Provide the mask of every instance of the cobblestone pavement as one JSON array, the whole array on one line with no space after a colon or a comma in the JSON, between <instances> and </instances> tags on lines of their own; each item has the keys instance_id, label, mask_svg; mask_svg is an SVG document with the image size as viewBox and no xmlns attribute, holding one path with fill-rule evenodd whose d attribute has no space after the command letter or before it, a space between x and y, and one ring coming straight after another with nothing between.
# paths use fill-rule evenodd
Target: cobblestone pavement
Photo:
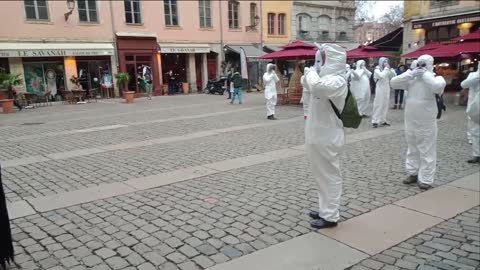
<instances>
[{"instance_id":1,"label":"cobblestone pavement","mask_svg":"<svg viewBox=\"0 0 480 270\"><path fill-rule=\"evenodd\" d=\"M15 269L203 269L311 232L305 212L316 205L316 189L305 156L297 156L214 174L178 183L20 218L12 220L17 257ZM100 184L129 180L179 169L266 152L303 144L303 122L300 118L266 127L256 127L188 140L106 152L5 168L4 172L7 197L11 201L15 201L69 191ZM131 107L132 114L124 114L126 105L115 102L91 104L92 112L80 107L56 106L39 109L30 121L27 114L14 114L0 130L1 134L15 131L8 138L117 124L128 125L123 128L66 135L50 135L26 141L24 151L13 146L11 156L2 152L2 158L11 159L25 156L71 150L122 142L140 141L158 137L181 136L187 133L266 122L263 108L254 108L263 104L262 95L247 95L245 107L225 105L223 97L199 96L197 101L204 102L203 106L167 109L170 102L178 100L178 106L188 106L188 101L193 102L195 97L174 97L168 100L156 99L150 103L140 100ZM402 185L405 145L403 132L399 132L348 144L342 157L342 171L345 179L341 218L346 220L421 192L417 187ZM450 109L439 125L438 168L436 186L447 183L478 171L478 167L465 162L471 151L465 137L465 116ZM164 118L168 120L168 115L185 116L227 111L231 113L197 118L129 126L133 123ZM282 120L303 115L300 107L281 106L277 113ZM472 247L478 243L478 236L459 221L466 229L464 237ZM401 129L402 111L392 111L389 117ZM146 111L164 109L156 119ZM359 130L347 132L354 133L370 130L366 121ZM46 124L25 126L20 124L37 121ZM473 253L462 257L473 261L477 256ZM478 217L478 207L467 213ZM62 118L62 114L72 117L71 123ZM244 108L252 108L246 111L234 112Z\"/></svg>"},{"instance_id":2,"label":"cobblestone pavement","mask_svg":"<svg viewBox=\"0 0 480 270\"><path fill-rule=\"evenodd\" d=\"M374 269L397 270L401 269L418 270L433 270L437 269L448 270L472 270L479 269L480 263L480 208L476 207L423 232L394 247L363 261L357 265L353 266L350 270L370 270Z\"/></svg>"}]
</instances>

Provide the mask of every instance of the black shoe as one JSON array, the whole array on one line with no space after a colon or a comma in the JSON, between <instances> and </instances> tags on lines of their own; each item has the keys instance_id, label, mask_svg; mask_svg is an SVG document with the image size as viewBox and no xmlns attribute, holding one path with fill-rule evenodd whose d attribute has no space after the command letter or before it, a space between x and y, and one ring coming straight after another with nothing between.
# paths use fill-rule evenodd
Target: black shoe
<instances>
[{"instance_id":1,"label":"black shoe","mask_svg":"<svg viewBox=\"0 0 480 270\"><path fill-rule=\"evenodd\" d=\"M391 126L389 123L385 122L380 125L382 126Z\"/></svg>"},{"instance_id":2,"label":"black shoe","mask_svg":"<svg viewBox=\"0 0 480 270\"><path fill-rule=\"evenodd\" d=\"M310 222L311 227L317 229L330 228L335 227L339 224L336 222L330 222L323 219L315 219Z\"/></svg>"},{"instance_id":3,"label":"black shoe","mask_svg":"<svg viewBox=\"0 0 480 270\"><path fill-rule=\"evenodd\" d=\"M401 182L404 184L412 184L417 183L418 179L418 176L416 175L412 175L410 176L406 179Z\"/></svg>"},{"instance_id":4,"label":"black shoe","mask_svg":"<svg viewBox=\"0 0 480 270\"><path fill-rule=\"evenodd\" d=\"M279 120L273 115L272 115L271 120Z\"/></svg>"},{"instance_id":5,"label":"black shoe","mask_svg":"<svg viewBox=\"0 0 480 270\"><path fill-rule=\"evenodd\" d=\"M403 110L402 105L398 105L398 109L401 110Z\"/></svg>"},{"instance_id":6,"label":"black shoe","mask_svg":"<svg viewBox=\"0 0 480 270\"><path fill-rule=\"evenodd\" d=\"M313 219L317 219L321 218L319 216L319 212L317 211L310 211L309 213L309 217Z\"/></svg>"},{"instance_id":7,"label":"black shoe","mask_svg":"<svg viewBox=\"0 0 480 270\"><path fill-rule=\"evenodd\" d=\"M476 163L480 163L480 157L474 157L466 162L468 162L468 163L472 164Z\"/></svg>"},{"instance_id":8,"label":"black shoe","mask_svg":"<svg viewBox=\"0 0 480 270\"><path fill-rule=\"evenodd\" d=\"M418 185L419 188L423 190L427 190L431 188L431 185L419 182Z\"/></svg>"},{"instance_id":9,"label":"black shoe","mask_svg":"<svg viewBox=\"0 0 480 270\"><path fill-rule=\"evenodd\" d=\"M398 105L393 105L392 109L394 109L392 110L398 109Z\"/></svg>"},{"instance_id":10,"label":"black shoe","mask_svg":"<svg viewBox=\"0 0 480 270\"><path fill-rule=\"evenodd\" d=\"M373 128L378 128L378 124L376 123L374 123L373 126Z\"/></svg>"}]
</instances>

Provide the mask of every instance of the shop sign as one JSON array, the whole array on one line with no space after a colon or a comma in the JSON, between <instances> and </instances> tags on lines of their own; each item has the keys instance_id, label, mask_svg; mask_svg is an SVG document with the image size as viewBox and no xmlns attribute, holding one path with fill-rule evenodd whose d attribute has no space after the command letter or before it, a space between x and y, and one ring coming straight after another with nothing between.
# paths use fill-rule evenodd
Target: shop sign
<instances>
[{"instance_id":1,"label":"shop sign","mask_svg":"<svg viewBox=\"0 0 480 270\"><path fill-rule=\"evenodd\" d=\"M476 22L480 21L480 15L476 14L473 14L469 16L462 15L464 16L459 16L442 19L428 20L421 21L412 23L412 29L428 28L435 27L447 26L451 25L455 25L463 23Z\"/></svg>"},{"instance_id":2,"label":"shop sign","mask_svg":"<svg viewBox=\"0 0 480 270\"><path fill-rule=\"evenodd\" d=\"M4 50L0 52L0 57L53 57L74 56L87 56L110 55L114 55L113 50Z\"/></svg>"},{"instance_id":3,"label":"shop sign","mask_svg":"<svg viewBox=\"0 0 480 270\"><path fill-rule=\"evenodd\" d=\"M196 47L161 47L160 50L161 53L208 53L210 52L210 48Z\"/></svg>"}]
</instances>

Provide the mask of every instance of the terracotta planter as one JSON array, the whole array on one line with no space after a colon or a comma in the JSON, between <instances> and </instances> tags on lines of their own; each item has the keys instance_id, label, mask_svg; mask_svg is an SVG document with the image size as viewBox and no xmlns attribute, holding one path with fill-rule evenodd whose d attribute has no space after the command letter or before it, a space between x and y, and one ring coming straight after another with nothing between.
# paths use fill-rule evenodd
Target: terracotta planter
<instances>
[{"instance_id":1,"label":"terracotta planter","mask_svg":"<svg viewBox=\"0 0 480 270\"><path fill-rule=\"evenodd\" d=\"M189 83L182 83L182 89L184 94L188 94L189 92Z\"/></svg>"},{"instance_id":2,"label":"terracotta planter","mask_svg":"<svg viewBox=\"0 0 480 270\"><path fill-rule=\"evenodd\" d=\"M14 100L12 99L1 99L0 102L1 107L2 105L3 113L12 113L14 112L13 108L14 104Z\"/></svg>"},{"instance_id":3,"label":"terracotta planter","mask_svg":"<svg viewBox=\"0 0 480 270\"><path fill-rule=\"evenodd\" d=\"M124 94L123 95L125 99L126 104L127 103L133 103L134 99L135 92L133 91L126 91L122 93Z\"/></svg>"},{"instance_id":4,"label":"terracotta planter","mask_svg":"<svg viewBox=\"0 0 480 270\"><path fill-rule=\"evenodd\" d=\"M163 87L163 93L164 95L168 95L168 88L169 88L168 84L164 84Z\"/></svg>"},{"instance_id":5,"label":"terracotta planter","mask_svg":"<svg viewBox=\"0 0 480 270\"><path fill-rule=\"evenodd\" d=\"M0 89L0 100L8 99L8 96L6 92L5 91L1 91ZM0 108L2 107L0 102Z\"/></svg>"}]
</instances>

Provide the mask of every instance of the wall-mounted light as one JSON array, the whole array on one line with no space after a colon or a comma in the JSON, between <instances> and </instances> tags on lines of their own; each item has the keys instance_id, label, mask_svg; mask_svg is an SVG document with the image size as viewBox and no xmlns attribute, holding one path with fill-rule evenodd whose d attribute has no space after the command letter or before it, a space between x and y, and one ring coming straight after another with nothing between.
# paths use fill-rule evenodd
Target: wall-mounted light
<instances>
[{"instance_id":1,"label":"wall-mounted light","mask_svg":"<svg viewBox=\"0 0 480 270\"><path fill-rule=\"evenodd\" d=\"M259 24L260 18L258 15L255 15L253 22L253 25L247 26L246 27L246 31L256 30L256 26Z\"/></svg>"},{"instance_id":2,"label":"wall-mounted light","mask_svg":"<svg viewBox=\"0 0 480 270\"><path fill-rule=\"evenodd\" d=\"M67 3L67 7L69 11L68 12L64 14L65 20L66 22L71 14L72 14L75 7L75 0L68 0L66 1Z\"/></svg>"}]
</instances>

